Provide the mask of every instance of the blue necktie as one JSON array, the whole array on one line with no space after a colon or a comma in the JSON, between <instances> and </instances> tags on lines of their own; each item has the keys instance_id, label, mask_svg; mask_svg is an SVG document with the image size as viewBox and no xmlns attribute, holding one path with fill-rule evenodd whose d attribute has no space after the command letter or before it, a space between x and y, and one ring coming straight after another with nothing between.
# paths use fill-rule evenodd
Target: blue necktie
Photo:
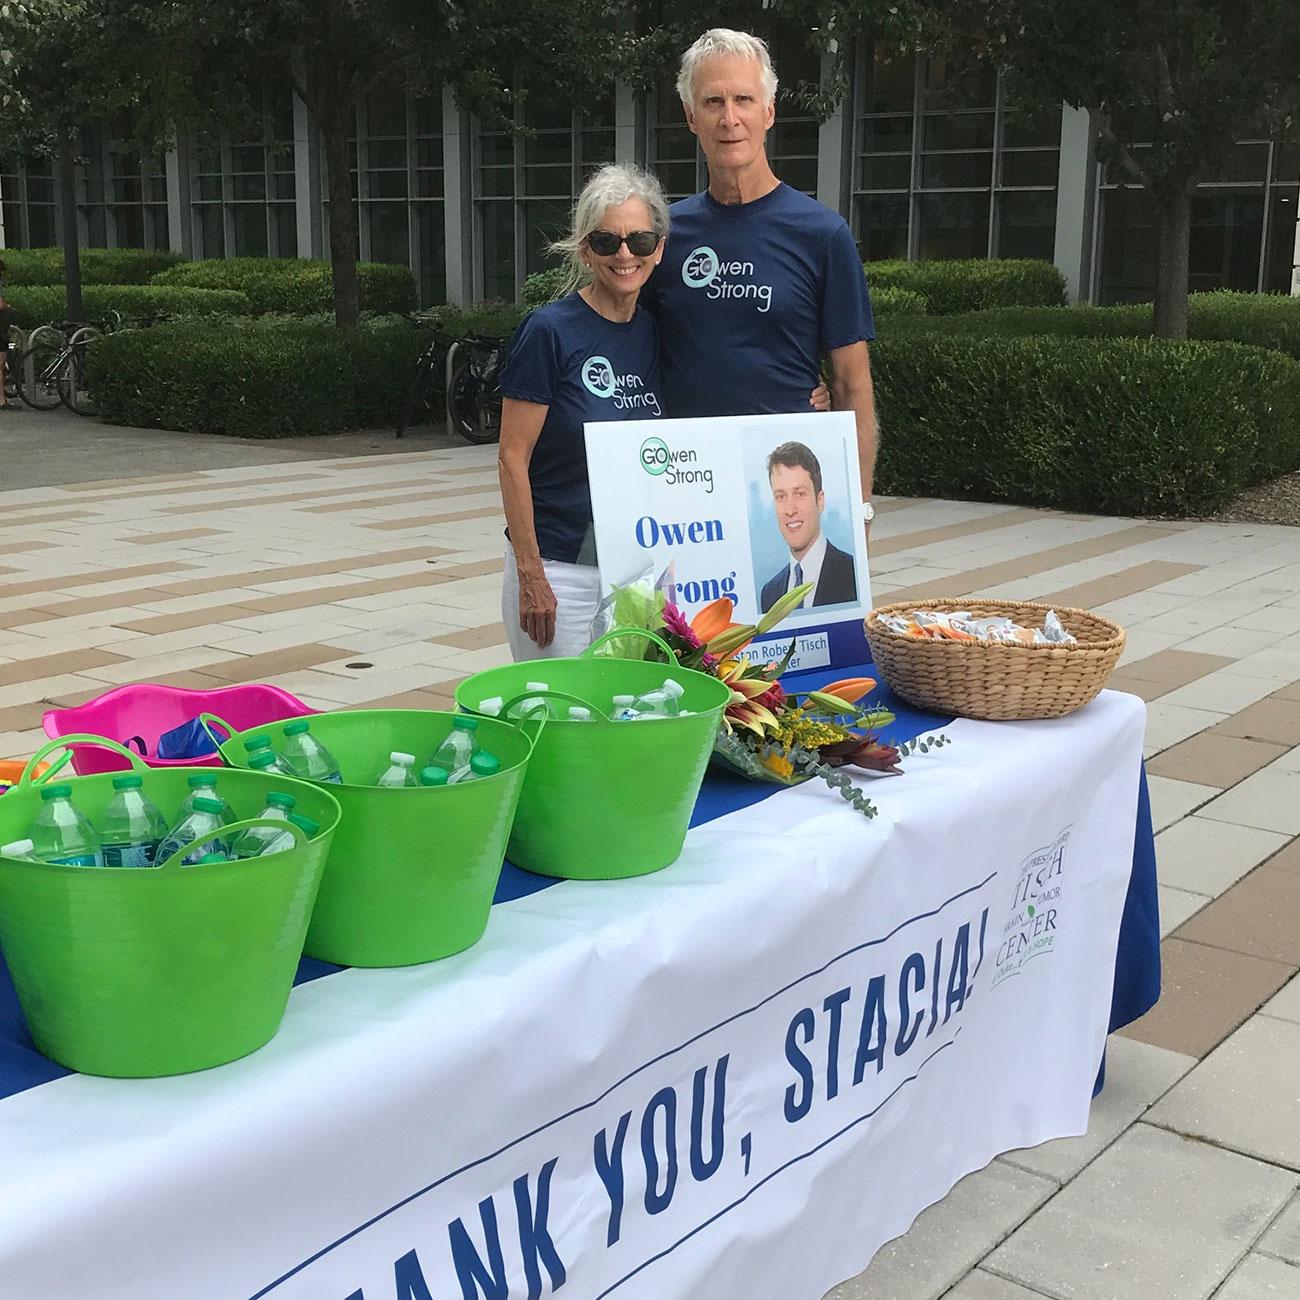
<instances>
[{"instance_id":1,"label":"blue necktie","mask_svg":"<svg viewBox=\"0 0 1300 1300\"><path fill-rule=\"evenodd\" d=\"M793 572L793 587L797 587L803 584L803 574L801 564L796 562Z\"/></svg>"}]
</instances>

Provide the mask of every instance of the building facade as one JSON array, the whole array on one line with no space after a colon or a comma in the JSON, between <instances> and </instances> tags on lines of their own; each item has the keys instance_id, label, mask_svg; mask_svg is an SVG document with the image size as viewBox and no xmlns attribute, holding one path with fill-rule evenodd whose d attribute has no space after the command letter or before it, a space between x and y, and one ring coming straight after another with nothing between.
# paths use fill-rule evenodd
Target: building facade
<instances>
[{"instance_id":1,"label":"building facade","mask_svg":"<svg viewBox=\"0 0 1300 1300\"><path fill-rule=\"evenodd\" d=\"M941 58L885 58L865 45L856 52L849 95L826 123L780 103L768 150L781 178L844 213L867 261L886 258L1031 257L1051 259L1064 273L1072 299L1105 304L1150 298L1154 287L1155 225L1146 195L1099 165L1088 114L1073 109L1031 118L1010 110L999 78L958 88ZM669 77L652 94L640 96L622 84L577 106L533 90L515 111L525 134L485 129L457 106L450 92L425 96L380 88L357 109L352 163L361 259L408 264L424 304L516 298L525 276L548 265L547 243L566 228L570 206L592 167L614 158L653 167L674 199L704 187L706 172ZM161 157L144 156L130 141L129 120L115 119L84 131L78 175L78 238L87 246L167 248L195 258L240 256L327 257L328 206L323 154L305 108L287 89L266 94L260 134L203 148L182 143ZM1238 144L1223 175L1200 185L1193 202L1191 288L1289 292L1296 258L1300 147L1249 139ZM0 158L3 243L17 247L53 246L62 236L51 164ZM774 56L785 84L817 77L815 55L777 43Z\"/></svg>"}]
</instances>

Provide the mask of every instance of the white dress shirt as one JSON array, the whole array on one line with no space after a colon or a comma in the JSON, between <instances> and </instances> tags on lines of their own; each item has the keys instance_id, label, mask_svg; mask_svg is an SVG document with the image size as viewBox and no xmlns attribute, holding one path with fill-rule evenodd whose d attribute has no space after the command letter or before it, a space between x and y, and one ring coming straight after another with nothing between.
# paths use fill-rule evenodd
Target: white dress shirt
<instances>
[{"instance_id":1,"label":"white dress shirt","mask_svg":"<svg viewBox=\"0 0 1300 1300\"><path fill-rule=\"evenodd\" d=\"M792 554L789 564L786 589L787 593L800 584L795 581L795 565L800 567L802 576L801 583L813 583L812 589L800 604L800 608L807 607L811 599L815 598L817 588L827 549L827 539L823 531L801 560L796 560Z\"/></svg>"}]
</instances>

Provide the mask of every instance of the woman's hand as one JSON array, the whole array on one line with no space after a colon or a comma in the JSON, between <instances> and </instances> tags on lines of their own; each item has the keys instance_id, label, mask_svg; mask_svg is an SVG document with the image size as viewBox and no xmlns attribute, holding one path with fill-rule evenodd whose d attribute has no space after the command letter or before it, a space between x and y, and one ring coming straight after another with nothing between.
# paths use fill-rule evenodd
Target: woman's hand
<instances>
[{"instance_id":1,"label":"woman's hand","mask_svg":"<svg viewBox=\"0 0 1300 1300\"><path fill-rule=\"evenodd\" d=\"M832 406L830 392L825 382L821 380L810 396L810 406L817 412L829 411Z\"/></svg>"},{"instance_id":2,"label":"woman's hand","mask_svg":"<svg viewBox=\"0 0 1300 1300\"><path fill-rule=\"evenodd\" d=\"M539 565L536 569L519 569L520 598L519 603L520 627L539 648L547 648L555 637L557 602L553 591L542 569Z\"/></svg>"}]
</instances>

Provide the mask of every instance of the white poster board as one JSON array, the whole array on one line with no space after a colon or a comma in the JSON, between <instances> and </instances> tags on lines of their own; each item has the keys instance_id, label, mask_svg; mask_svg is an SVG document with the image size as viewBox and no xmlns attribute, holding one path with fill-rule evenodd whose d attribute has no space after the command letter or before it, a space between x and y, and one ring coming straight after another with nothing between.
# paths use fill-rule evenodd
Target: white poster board
<instances>
[{"instance_id":1,"label":"white poster board","mask_svg":"<svg viewBox=\"0 0 1300 1300\"><path fill-rule=\"evenodd\" d=\"M736 621L752 623L801 577L818 583L803 605L781 621L780 630L755 643L751 653L761 658L780 658L798 634L790 671L864 663L868 657L862 621L872 606L855 423L850 411L802 414L587 423L585 433L597 549L603 590L631 582L650 569L656 577L672 566L672 597L688 618L721 595L734 600Z\"/></svg>"}]
</instances>

